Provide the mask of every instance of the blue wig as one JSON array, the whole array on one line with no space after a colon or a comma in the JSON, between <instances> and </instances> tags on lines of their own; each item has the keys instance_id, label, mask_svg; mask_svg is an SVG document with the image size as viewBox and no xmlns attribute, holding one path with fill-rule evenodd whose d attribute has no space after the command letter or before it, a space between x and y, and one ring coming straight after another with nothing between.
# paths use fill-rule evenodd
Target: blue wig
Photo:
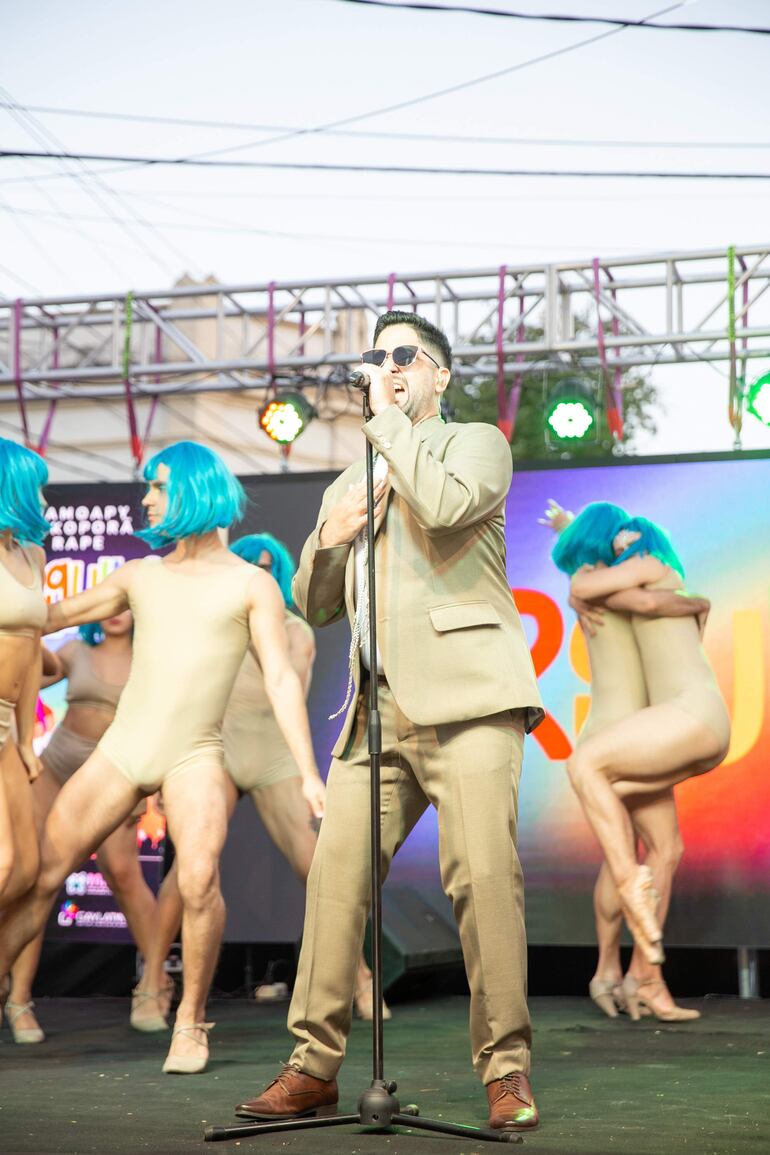
<instances>
[{"instance_id":1,"label":"blue wig","mask_svg":"<svg viewBox=\"0 0 770 1155\"><path fill-rule=\"evenodd\" d=\"M105 639L105 635L100 622L91 622L79 627L79 633L80 639L90 646L93 647L100 645Z\"/></svg>"},{"instance_id":2,"label":"blue wig","mask_svg":"<svg viewBox=\"0 0 770 1155\"><path fill-rule=\"evenodd\" d=\"M164 547L186 537L203 535L218 528L226 528L242 517L246 502L246 496L240 483L218 455L210 449L194 441L180 441L169 446L155 454L147 463L144 470L145 481L156 481L158 466L164 464L170 472L167 494L168 498L167 510L163 520L156 525L139 531L137 535L155 549Z\"/></svg>"},{"instance_id":3,"label":"blue wig","mask_svg":"<svg viewBox=\"0 0 770 1155\"><path fill-rule=\"evenodd\" d=\"M583 565L595 565L600 562L610 566L615 559L612 545L613 537L628 524L628 514L619 506L606 502L595 502L587 505L561 533L552 551L552 559L558 568L571 576Z\"/></svg>"},{"instance_id":4,"label":"blue wig","mask_svg":"<svg viewBox=\"0 0 770 1155\"><path fill-rule=\"evenodd\" d=\"M258 565L261 554L266 551L271 557L271 573L279 586L287 608L293 608L291 585L296 568L293 558L286 545L268 533L246 535L230 545L230 549L240 557L254 565Z\"/></svg>"},{"instance_id":5,"label":"blue wig","mask_svg":"<svg viewBox=\"0 0 770 1155\"><path fill-rule=\"evenodd\" d=\"M41 511L40 488L48 482L48 469L42 458L35 452L10 440L0 437L0 532L9 532L14 540L21 544L30 543L41 545L50 528Z\"/></svg>"},{"instance_id":6,"label":"blue wig","mask_svg":"<svg viewBox=\"0 0 770 1155\"><path fill-rule=\"evenodd\" d=\"M684 579L684 567L667 532L660 526L644 517L635 517L629 519L621 528L626 531L639 533L640 537L615 559L613 565L640 554L654 556L665 565L673 569Z\"/></svg>"}]
</instances>

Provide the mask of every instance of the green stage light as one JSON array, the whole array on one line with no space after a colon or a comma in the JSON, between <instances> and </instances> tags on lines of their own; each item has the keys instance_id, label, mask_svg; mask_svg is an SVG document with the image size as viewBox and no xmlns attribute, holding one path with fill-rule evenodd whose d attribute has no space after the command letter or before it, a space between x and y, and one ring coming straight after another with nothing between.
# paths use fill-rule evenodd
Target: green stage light
<instances>
[{"instance_id":1,"label":"green stage light","mask_svg":"<svg viewBox=\"0 0 770 1155\"><path fill-rule=\"evenodd\" d=\"M549 390L546 405L546 429L550 439L561 442L572 442L586 440L590 434L596 434L596 406L595 393L591 386L575 378L566 378L558 382L553 389Z\"/></svg>"},{"instance_id":2,"label":"green stage light","mask_svg":"<svg viewBox=\"0 0 770 1155\"><path fill-rule=\"evenodd\" d=\"M747 410L765 425L770 426L770 371L756 380L749 390L746 399Z\"/></svg>"},{"instance_id":3,"label":"green stage light","mask_svg":"<svg viewBox=\"0 0 770 1155\"><path fill-rule=\"evenodd\" d=\"M282 445L292 444L304 431L315 415L315 410L301 393L285 392L279 394L268 402L258 412L258 425L275 442Z\"/></svg>"}]
</instances>

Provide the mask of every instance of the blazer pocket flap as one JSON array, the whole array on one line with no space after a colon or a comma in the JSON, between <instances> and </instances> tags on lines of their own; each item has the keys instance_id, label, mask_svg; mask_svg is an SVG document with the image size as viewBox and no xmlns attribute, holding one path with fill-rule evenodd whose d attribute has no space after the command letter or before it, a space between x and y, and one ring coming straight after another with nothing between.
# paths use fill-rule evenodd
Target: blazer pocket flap
<instances>
[{"instance_id":1,"label":"blazer pocket flap","mask_svg":"<svg viewBox=\"0 0 770 1155\"><path fill-rule=\"evenodd\" d=\"M460 603L430 608L429 613L433 625L437 632L441 633L459 629L490 625L501 625L501 617L490 603L484 601Z\"/></svg>"}]
</instances>

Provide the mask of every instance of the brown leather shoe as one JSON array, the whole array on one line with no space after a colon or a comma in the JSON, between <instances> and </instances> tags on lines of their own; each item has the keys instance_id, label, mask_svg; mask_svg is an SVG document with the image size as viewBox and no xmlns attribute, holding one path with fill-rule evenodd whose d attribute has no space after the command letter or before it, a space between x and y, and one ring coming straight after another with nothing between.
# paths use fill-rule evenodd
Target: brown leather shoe
<instances>
[{"instance_id":1,"label":"brown leather shoe","mask_svg":"<svg viewBox=\"0 0 770 1155\"><path fill-rule=\"evenodd\" d=\"M244 1118L267 1119L284 1119L308 1116L319 1116L335 1114L338 1101L338 1090L336 1080L324 1081L307 1074L287 1063L279 1075L259 1097L241 1103L235 1109L236 1116Z\"/></svg>"},{"instance_id":2,"label":"brown leather shoe","mask_svg":"<svg viewBox=\"0 0 770 1155\"><path fill-rule=\"evenodd\" d=\"M539 1117L532 1093L528 1077L520 1072L511 1072L500 1079L491 1081L486 1087L490 1111L488 1126L493 1129L516 1131L534 1129L539 1125Z\"/></svg>"}]
</instances>

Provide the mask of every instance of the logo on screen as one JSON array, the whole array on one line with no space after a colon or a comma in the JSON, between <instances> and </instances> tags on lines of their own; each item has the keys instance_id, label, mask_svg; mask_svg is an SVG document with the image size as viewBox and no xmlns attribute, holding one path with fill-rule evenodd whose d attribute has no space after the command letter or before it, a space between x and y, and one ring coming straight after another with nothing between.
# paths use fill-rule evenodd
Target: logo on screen
<instances>
[{"instance_id":1,"label":"logo on screen","mask_svg":"<svg viewBox=\"0 0 770 1155\"><path fill-rule=\"evenodd\" d=\"M59 926L66 927L73 926L80 908L72 901L70 900L60 905L57 921Z\"/></svg>"}]
</instances>

